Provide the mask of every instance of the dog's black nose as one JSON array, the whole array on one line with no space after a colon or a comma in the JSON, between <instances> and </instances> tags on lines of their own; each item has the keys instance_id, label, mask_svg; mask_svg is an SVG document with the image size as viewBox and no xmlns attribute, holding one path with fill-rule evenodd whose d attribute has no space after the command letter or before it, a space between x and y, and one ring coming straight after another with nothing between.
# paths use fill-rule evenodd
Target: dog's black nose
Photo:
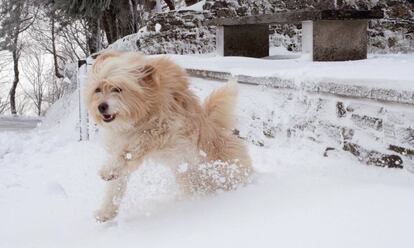
<instances>
[{"instance_id":1,"label":"dog's black nose","mask_svg":"<svg viewBox=\"0 0 414 248\"><path fill-rule=\"evenodd\" d=\"M108 104L104 102L105 103L101 103L98 107L99 112L103 114L104 113L106 112L108 108Z\"/></svg>"}]
</instances>

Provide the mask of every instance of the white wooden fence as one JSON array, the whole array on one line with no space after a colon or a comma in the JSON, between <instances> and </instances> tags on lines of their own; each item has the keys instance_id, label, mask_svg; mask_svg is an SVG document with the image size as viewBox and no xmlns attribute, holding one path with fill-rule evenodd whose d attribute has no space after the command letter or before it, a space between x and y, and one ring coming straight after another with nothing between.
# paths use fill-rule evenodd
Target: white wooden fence
<instances>
[{"instance_id":1,"label":"white wooden fence","mask_svg":"<svg viewBox=\"0 0 414 248\"><path fill-rule=\"evenodd\" d=\"M93 59L89 58L87 59L78 61L77 82L77 87L79 95L79 128L80 132L79 136L81 141L86 141L93 137L97 130L96 125L89 117L89 116L85 102L84 95L87 74L93 62Z\"/></svg>"}]
</instances>

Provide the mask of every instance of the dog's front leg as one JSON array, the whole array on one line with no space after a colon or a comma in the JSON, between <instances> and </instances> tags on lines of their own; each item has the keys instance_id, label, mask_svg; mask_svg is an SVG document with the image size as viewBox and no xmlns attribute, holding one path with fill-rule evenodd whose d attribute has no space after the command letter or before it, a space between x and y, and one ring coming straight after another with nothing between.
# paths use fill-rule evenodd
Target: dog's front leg
<instances>
[{"instance_id":1,"label":"dog's front leg","mask_svg":"<svg viewBox=\"0 0 414 248\"><path fill-rule=\"evenodd\" d=\"M101 208L96 212L95 217L98 221L103 222L110 220L117 216L120 204L126 189L129 176L142 162L142 158L139 158L134 160L122 159L117 160L110 164L104 167L101 171L101 176L104 180L108 181L108 185Z\"/></svg>"},{"instance_id":2,"label":"dog's front leg","mask_svg":"<svg viewBox=\"0 0 414 248\"><path fill-rule=\"evenodd\" d=\"M118 178L122 176L128 176L137 169L142 162L144 157L148 152L144 150L138 150L133 153L125 151L121 153L121 154L117 156L112 158L100 171L100 175L102 179L106 181L110 181Z\"/></svg>"},{"instance_id":3,"label":"dog's front leg","mask_svg":"<svg viewBox=\"0 0 414 248\"><path fill-rule=\"evenodd\" d=\"M129 175L125 173L126 162L121 155L113 157L103 167L100 171L100 175L103 180L108 181L106 192L100 209L95 213L95 217L97 221L104 222L114 218L118 213L119 206L126 190Z\"/></svg>"},{"instance_id":4,"label":"dog's front leg","mask_svg":"<svg viewBox=\"0 0 414 248\"><path fill-rule=\"evenodd\" d=\"M120 203L125 192L128 180L128 176L125 175L118 178L109 182L108 183L105 196L101 208L96 212L95 217L97 221L104 222L113 219L118 213Z\"/></svg>"},{"instance_id":5,"label":"dog's front leg","mask_svg":"<svg viewBox=\"0 0 414 248\"><path fill-rule=\"evenodd\" d=\"M106 181L110 181L118 178L121 176L124 169L126 165L126 161L122 158L122 155L118 155L120 156L113 157L102 167L99 173L102 179Z\"/></svg>"}]
</instances>

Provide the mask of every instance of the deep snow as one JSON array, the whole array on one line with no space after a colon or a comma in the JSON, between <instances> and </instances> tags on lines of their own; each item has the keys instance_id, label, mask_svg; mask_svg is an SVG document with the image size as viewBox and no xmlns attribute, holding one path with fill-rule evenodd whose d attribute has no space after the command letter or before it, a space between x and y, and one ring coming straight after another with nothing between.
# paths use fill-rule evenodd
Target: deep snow
<instances>
[{"instance_id":1,"label":"deep snow","mask_svg":"<svg viewBox=\"0 0 414 248\"><path fill-rule=\"evenodd\" d=\"M78 142L76 95L54 106L41 127L30 132L21 133L3 132L0 136L0 248L56 247L272 247L414 247L412 227L414 220L414 174L404 170L364 166L350 155L343 153L333 153L327 159L321 155L326 147L304 139L278 136L274 139L267 139L263 147L248 145L257 173L253 183L236 191L192 200L176 200L177 188L170 172L161 165L145 164L132 178L118 218L113 222L102 224L96 223L93 217L93 211L98 208L105 184L97 175L97 170L106 156L98 138L88 142ZM238 109L239 127L242 134L258 132L252 124L251 116L268 116L272 111L272 89L255 86L241 85ZM192 78L192 88L202 98L221 84Z\"/></svg>"}]
</instances>

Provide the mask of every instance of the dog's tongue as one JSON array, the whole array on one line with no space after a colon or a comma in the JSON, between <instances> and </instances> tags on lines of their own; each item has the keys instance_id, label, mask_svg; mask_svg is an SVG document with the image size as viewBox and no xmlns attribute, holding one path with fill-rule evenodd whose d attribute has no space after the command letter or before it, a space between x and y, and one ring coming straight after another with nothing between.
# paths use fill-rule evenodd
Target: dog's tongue
<instances>
[{"instance_id":1,"label":"dog's tongue","mask_svg":"<svg viewBox=\"0 0 414 248\"><path fill-rule=\"evenodd\" d=\"M109 120L107 119L111 119L112 115L105 114L103 115L104 119Z\"/></svg>"}]
</instances>

